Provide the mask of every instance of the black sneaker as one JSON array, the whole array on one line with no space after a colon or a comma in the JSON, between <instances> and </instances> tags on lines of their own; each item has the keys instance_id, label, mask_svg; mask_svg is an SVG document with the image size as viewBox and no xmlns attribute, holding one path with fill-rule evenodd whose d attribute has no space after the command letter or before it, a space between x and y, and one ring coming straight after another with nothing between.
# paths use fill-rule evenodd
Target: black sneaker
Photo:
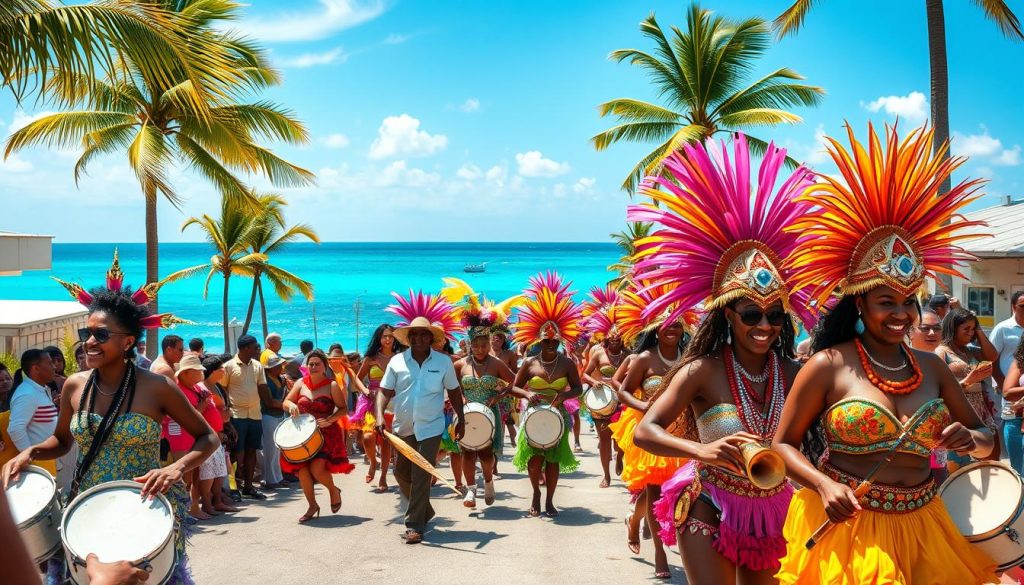
<instances>
[{"instance_id":1,"label":"black sneaker","mask_svg":"<svg viewBox=\"0 0 1024 585\"><path fill-rule=\"evenodd\" d=\"M242 495L248 498L258 500L265 500L268 498L266 496L254 487L250 487L242 490Z\"/></svg>"},{"instance_id":2,"label":"black sneaker","mask_svg":"<svg viewBox=\"0 0 1024 585\"><path fill-rule=\"evenodd\" d=\"M242 496L239 490L230 490L229 495L230 499L235 503L242 503Z\"/></svg>"}]
</instances>

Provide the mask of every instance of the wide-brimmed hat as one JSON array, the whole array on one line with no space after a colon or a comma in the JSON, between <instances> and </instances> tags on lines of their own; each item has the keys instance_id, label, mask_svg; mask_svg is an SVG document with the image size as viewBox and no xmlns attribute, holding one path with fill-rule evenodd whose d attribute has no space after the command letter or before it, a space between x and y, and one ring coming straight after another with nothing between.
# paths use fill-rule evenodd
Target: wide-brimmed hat
<instances>
[{"instance_id":1,"label":"wide-brimmed hat","mask_svg":"<svg viewBox=\"0 0 1024 585\"><path fill-rule=\"evenodd\" d=\"M275 354L268 358L267 363L265 366L265 369L269 370L282 365L289 361L282 357L278 354Z\"/></svg>"},{"instance_id":2,"label":"wide-brimmed hat","mask_svg":"<svg viewBox=\"0 0 1024 585\"><path fill-rule=\"evenodd\" d=\"M186 370L196 370L204 372L206 371L198 354L190 352L189 353L185 353L181 360L177 365L176 370L176 374Z\"/></svg>"},{"instance_id":3,"label":"wide-brimmed hat","mask_svg":"<svg viewBox=\"0 0 1024 585\"><path fill-rule=\"evenodd\" d=\"M430 330L433 336L434 344L443 343L445 339L445 335L443 329L433 324L426 317L416 317L406 326L396 328L393 332L394 337L401 343L406 346L410 345L408 337L409 333L412 329L426 329Z\"/></svg>"}]
</instances>

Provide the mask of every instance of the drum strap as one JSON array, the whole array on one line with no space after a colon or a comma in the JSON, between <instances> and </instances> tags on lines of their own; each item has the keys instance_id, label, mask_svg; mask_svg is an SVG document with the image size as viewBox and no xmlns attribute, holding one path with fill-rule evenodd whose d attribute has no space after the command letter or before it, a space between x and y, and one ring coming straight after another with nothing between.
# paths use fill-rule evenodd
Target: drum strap
<instances>
[{"instance_id":1,"label":"drum strap","mask_svg":"<svg viewBox=\"0 0 1024 585\"><path fill-rule=\"evenodd\" d=\"M94 433L90 447L76 468L68 500L73 500L78 493L82 480L95 460L102 446L109 437L123 405L127 401L126 411L131 408L136 388L136 368L132 361L128 359L126 369L119 387L108 410L103 416L99 425ZM82 393L78 416L82 416L84 412L92 412L95 404L95 396L98 390L98 370L94 369L91 374ZM91 430L91 419L86 422Z\"/></svg>"}]
</instances>

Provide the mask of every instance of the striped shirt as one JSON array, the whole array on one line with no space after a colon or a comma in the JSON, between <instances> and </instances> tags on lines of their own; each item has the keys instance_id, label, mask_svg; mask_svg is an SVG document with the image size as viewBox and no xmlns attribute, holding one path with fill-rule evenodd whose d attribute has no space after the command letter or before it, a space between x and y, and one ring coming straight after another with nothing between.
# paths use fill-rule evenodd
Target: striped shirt
<instances>
[{"instance_id":1,"label":"striped shirt","mask_svg":"<svg viewBox=\"0 0 1024 585\"><path fill-rule=\"evenodd\" d=\"M17 449L21 451L41 442L54 434L59 412L51 399L49 389L36 383L30 378L26 376L21 384L16 390L11 401L11 412L8 427L8 433Z\"/></svg>"}]
</instances>

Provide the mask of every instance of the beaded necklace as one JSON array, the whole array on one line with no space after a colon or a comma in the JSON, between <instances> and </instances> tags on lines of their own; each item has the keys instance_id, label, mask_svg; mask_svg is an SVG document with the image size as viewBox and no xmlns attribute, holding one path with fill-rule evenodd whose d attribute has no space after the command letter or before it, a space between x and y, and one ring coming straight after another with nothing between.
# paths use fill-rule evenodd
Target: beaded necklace
<instances>
[{"instance_id":1,"label":"beaded necklace","mask_svg":"<svg viewBox=\"0 0 1024 585\"><path fill-rule=\"evenodd\" d=\"M764 371L768 374L768 385L763 399L757 400L752 384L741 373L741 367L730 346L723 348L726 355L725 366L731 393L743 426L748 431L767 440L773 437L778 427L785 398L785 378L776 352L771 351Z\"/></svg>"},{"instance_id":2,"label":"beaded necklace","mask_svg":"<svg viewBox=\"0 0 1024 585\"><path fill-rule=\"evenodd\" d=\"M882 378L873 368L871 357L859 338L855 338L855 343L863 370L871 383L876 387L887 394L902 395L911 393L919 387L923 381L923 375L912 351L903 344L902 349L914 374L909 379L902 381L893 381Z\"/></svg>"}]
</instances>

